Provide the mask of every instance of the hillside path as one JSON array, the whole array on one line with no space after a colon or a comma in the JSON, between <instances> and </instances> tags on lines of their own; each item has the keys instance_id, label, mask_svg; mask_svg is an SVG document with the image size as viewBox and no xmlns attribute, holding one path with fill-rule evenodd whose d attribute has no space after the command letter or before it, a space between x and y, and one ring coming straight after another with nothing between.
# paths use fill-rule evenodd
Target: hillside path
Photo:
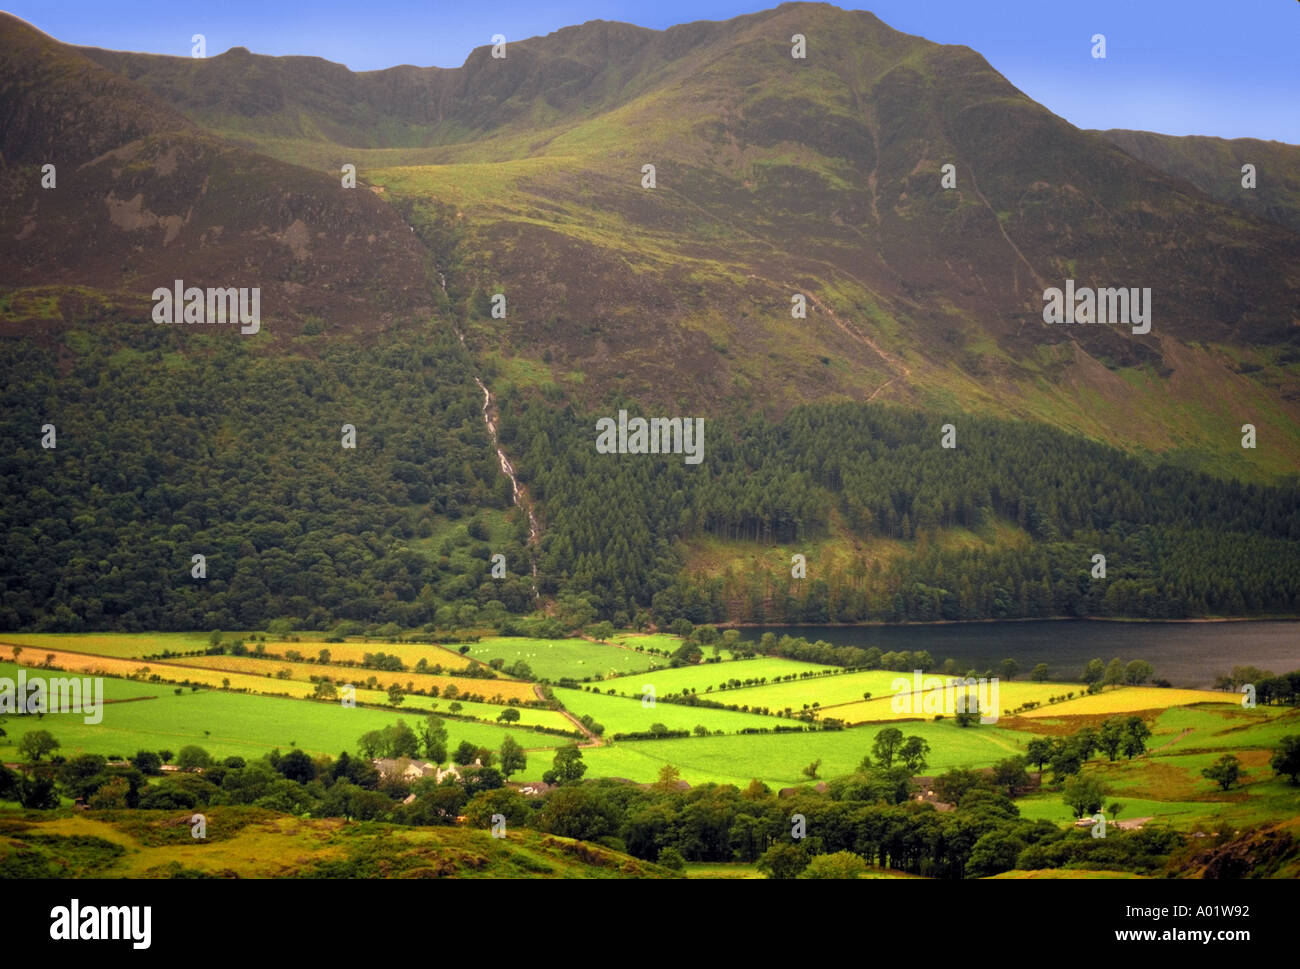
<instances>
[{"instance_id":1,"label":"hillside path","mask_svg":"<svg viewBox=\"0 0 1300 969\"><path fill-rule=\"evenodd\" d=\"M565 709L557 710L588 738L587 743L580 743L578 747L600 747L604 745L603 740L596 735L571 713ZM545 700L541 686L534 684L533 690L538 699Z\"/></svg>"}]
</instances>

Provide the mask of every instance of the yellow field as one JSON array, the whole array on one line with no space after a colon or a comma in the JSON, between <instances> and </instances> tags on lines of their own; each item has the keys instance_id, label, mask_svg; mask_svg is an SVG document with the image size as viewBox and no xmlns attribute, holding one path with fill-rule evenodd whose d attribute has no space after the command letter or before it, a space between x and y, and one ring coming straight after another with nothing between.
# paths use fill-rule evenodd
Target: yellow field
<instances>
[{"instance_id":1,"label":"yellow field","mask_svg":"<svg viewBox=\"0 0 1300 969\"><path fill-rule=\"evenodd\" d=\"M284 695L297 698L311 697L316 686L305 678L278 679L273 675L277 670L287 667L335 676L337 682L352 682L358 686L356 700L364 703L387 704L386 688L391 682L398 681L404 690L409 679L420 689L436 683L441 694L453 682L459 691L480 693L489 699L499 693L508 702L512 697L523 700L536 698L530 685L520 681L442 677L425 674L390 673L353 668L288 663L239 657L187 657L184 663L118 658L42 648L38 658L42 663L47 655L53 655L53 666L59 670L119 677L132 677L141 669L147 668L145 679L156 673L164 683L178 683L185 680L209 687ZM375 675L383 685L381 689L363 689L362 685L370 675ZM198 665L202 661L226 661L227 666Z\"/></svg>"},{"instance_id":2,"label":"yellow field","mask_svg":"<svg viewBox=\"0 0 1300 969\"><path fill-rule=\"evenodd\" d=\"M1118 714L1208 702L1220 703L1233 699L1233 695L1218 691L1149 687L1118 687L1090 696L1086 696L1029 711L1020 715L1029 718L1051 717L1077 715L1099 715Z\"/></svg>"},{"instance_id":3,"label":"yellow field","mask_svg":"<svg viewBox=\"0 0 1300 969\"><path fill-rule=\"evenodd\" d=\"M148 669L145 679L152 674L158 675L164 682L175 683L185 680L216 688L222 687L224 680L228 680L231 689L263 693L283 693L293 697L310 697L315 689L313 683L290 680L282 680L249 674L179 665L174 663L148 660L126 659L42 648L39 658L43 663L45 656L53 654L53 666L60 670L119 677L133 677L140 669ZM386 702L386 694L364 690L366 698L359 689L357 699L366 702Z\"/></svg>"},{"instance_id":4,"label":"yellow field","mask_svg":"<svg viewBox=\"0 0 1300 969\"><path fill-rule=\"evenodd\" d=\"M187 653L208 648L208 633L185 633L103 634L8 633L0 634L0 656L10 660L13 646L22 646L21 660L40 663L48 651L63 651L126 659L159 654L165 651ZM453 648L428 644L399 644L354 642L326 643L318 640L295 642L276 640L265 643L267 652L281 655L292 650L314 659L322 649L329 649L333 661L361 662L365 654L380 652L399 655L405 665L413 667L423 658L431 665L439 664L446 669L463 669L472 663ZM227 640L241 635L227 632ZM178 658L185 663L194 657ZM249 642L250 652L255 644Z\"/></svg>"},{"instance_id":5,"label":"yellow field","mask_svg":"<svg viewBox=\"0 0 1300 969\"><path fill-rule=\"evenodd\" d=\"M263 681L283 669L291 670L289 680L307 683L311 691L310 676L328 676L336 683L364 684L374 676L377 689L385 690L395 682L404 691L411 685L416 690L426 690L436 685L441 695L449 685L455 685L458 691L480 694L489 699L498 694L506 701L512 698L533 699L535 695L530 685L521 681L502 679L491 680L405 672L393 672L362 668L221 655L184 658L184 666L262 676Z\"/></svg>"},{"instance_id":6,"label":"yellow field","mask_svg":"<svg viewBox=\"0 0 1300 969\"><path fill-rule=\"evenodd\" d=\"M267 640L266 647L267 652L282 655L289 651L297 651L305 657L316 658L322 649L328 649L333 661L361 662L366 654L382 653L400 656L403 664L413 668L423 657L430 666L438 664L447 669L462 669L472 664L469 659L450 648L431 644L343 643L329 643L318 641L287 642Z\"/></svg>"},{"instance_id":7,"label":"yellow field","mask_svg":"<svg viewBox=\"0 0 1300 969\"><path fill-rule=\"evenodd\" d=\"M893 694L884 695L865 701L822 707L822 718L840 718L851 724L916 718L931 720L937 712L949 717L955 716L956 690L945 697L943 689L930 689L908 695L909 704L900 703L901 711L894 711ZM999 681L994 712L1000 717L1028 701L1037 701L1045 705L1049 697L1063 695L1073 690L1077 694L1087 689L1081 684L1047 683L1011 681ZM992 702L995 698L989 693L981 694L977 688L971 688L972 697L987 697ZM1057 711L1073 701L1042 708ZM923 685L936 674L928 674L922 678Z\"/></svg>"},{"instance_id":8,"label":"yellow field","mask_svg":"<svg viewBox=\"0 0 1300 969\"><path fill-rule=\"evenodd\" d=\"M14 645L22 647L22 660L29 662L40 662L47 651L58 650L122 658L139 657L161 653L166 650L177 652L187 652L207 648L208 636L202 633L155 633L133 634L105 633L97 634L37 633L0 633L0 654L9 659Z\"/></svg>"}]
</instances>

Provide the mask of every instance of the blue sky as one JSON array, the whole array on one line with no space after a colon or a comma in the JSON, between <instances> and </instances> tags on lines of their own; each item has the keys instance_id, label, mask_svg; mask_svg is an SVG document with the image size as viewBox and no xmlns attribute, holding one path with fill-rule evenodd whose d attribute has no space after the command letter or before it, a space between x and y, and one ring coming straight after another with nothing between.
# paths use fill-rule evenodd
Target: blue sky
<instances>
[{"instance_id":1,"label":"blue sky","mask_svg":"<svg viewBox=\"0 0 1300 969\"><path fill-rule=\"evenodd\" d=\"M972 46L1019 88L1080 128L1143 128L1166 133L1264 138L1300 144L1300 3L1290 0L1100 0L1085 3L1051 0L881 0L838 5L871 10L894 28L939 42ZM60 40L75 44L189 56L191 34L205 33L209 56L238 45L262 54L314 54L362 71L402 64L459 66L473 47L487 44L495 32L519 40L593 19L620 20L658 29L693 20L722 20L775 5L775 0L565 0L478 0L468 3L422 0L313 0L304 3L267 0L211 0L205 3L146 0L10 0L5 8ZM1089 54L1094 33L1106 35L1107 59L1095 60Z\"/></svg>"}]
</instances>

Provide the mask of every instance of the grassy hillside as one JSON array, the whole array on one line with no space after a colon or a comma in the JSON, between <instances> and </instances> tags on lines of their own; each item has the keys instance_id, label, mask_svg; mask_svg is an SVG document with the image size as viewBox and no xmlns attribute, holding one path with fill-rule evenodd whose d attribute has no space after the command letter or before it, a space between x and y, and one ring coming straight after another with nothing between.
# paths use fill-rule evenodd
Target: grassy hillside
<instances>
[{"instance_id":1,"label":"grassy hillside","mask_svg":"<svg viewBox=\"0 0 1300 969\"><path fill-rule=\"evenodd\" d=\"M504 61L478 48L459 69L403 68L359 74L314 58L263 58L238 49L204 60L83 51L207 129L295 163L330 172L347 161L409 221L433 258L478 351L497 361L500 392L549 387L594 408L620 392L651 406L710 413L722 397L773 415L810 400L895 400L934 410L994 413L1053 424L1131 450L1160 452L1217 474L1273 478L1294 468L1300 450L1294 333L1300 238L1263 211L1244 211L1208 188L1120 150L1106 136L1074 129L1014 89L976 53L895 32L873 16L820 4L787 4L723 23L692 23L661 32L602 21L512 43ZM1152 287L1155 317L1146 337L1113 327L1052 327L1042 324L1042 291L1069 278L1083 285ZM1246 421L1268 428L1269 445L1249 469L1235 465L1237 428ZM504 321L487 315L488 296L500 291L509 297ZM792 32L808 36L808 58L789 57ZM940 188L940 165L956 165L956 188ZM807 319L791 318L791 295L807 296ZM656 166L656 188L640 187L645 164Z\"/></svg>"},{"instance_id":2,"label":"grassy hillside","mask_svg":"<svg viewBox=\"0 0 1300 969\"><path fill-rule=\"evenodd\" d=\"M11 877L62 877L91 875L101 878L139 877L280 878L586 878L673 877L667 870L611 850L522 829L498 840L485 830L399 827L375 822L294 818L255 808L226 807L208 809L208 839L192 839L187 817L178 819L175 812L124 812L44 818L40 815L0 819L0 864Z\"/></svg>"}]
</instances>

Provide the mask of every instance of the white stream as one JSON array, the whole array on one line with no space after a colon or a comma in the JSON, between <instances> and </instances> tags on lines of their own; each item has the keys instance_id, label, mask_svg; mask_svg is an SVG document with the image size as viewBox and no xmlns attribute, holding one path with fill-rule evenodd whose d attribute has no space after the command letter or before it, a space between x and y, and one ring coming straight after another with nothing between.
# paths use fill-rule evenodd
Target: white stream
<instances>
[{"instance_id":1,"label":"white stream","mask_svg":"<svg viewBox=\"0 0 1300 969\"><path fill-rule=\"evenodd\" d=\"M512 465L499 443L496 425L491 416L492 399L489 390L476 375L474 379L484 395L483 416L498 456L501 470L511 481L514 504L526 510L529 520L529 532L528 545L535 545L539 530L531 504L527 504L522 500L521 491ZM536 566L534 562L533 567L534 580L536 573Z\"/></svg>"},{"instance_id":2,"label":"white stream","mask_svg":"<svg viewBox=\"0 0 1300 969\"><path fill-rule=\"evenodd\" d=\"M531 503L521 489L512 465L499 442L496 424L492 417L492 397L487 387L478 376L474 376L474 381L484 394L483 415L493 446L498 456L501 472L511 480L513 503L527 512L529 523L529 534L527 544L535 550L539 536L540 529ZM537 566L535 556L530 556L532 583L534 598L538 598L537 579ZM444 294L446 294L446 280L444 274L438 271L438 280ZM468 348L463 334L458 327L453 327L462 345Z\"/></svg>"}]
</instances>

